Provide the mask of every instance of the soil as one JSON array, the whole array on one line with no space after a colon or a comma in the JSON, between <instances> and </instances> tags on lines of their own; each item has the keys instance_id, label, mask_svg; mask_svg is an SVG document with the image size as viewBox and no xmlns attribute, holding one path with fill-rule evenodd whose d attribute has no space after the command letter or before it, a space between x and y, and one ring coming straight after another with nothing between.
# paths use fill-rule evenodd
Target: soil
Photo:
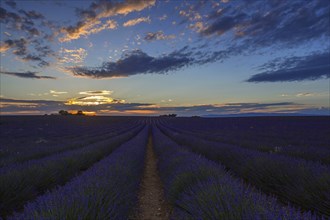
<instances>
[{"instance_id":1,"label":"soil","mask_svg":"<svg viewBox=\"0 0 330 220\"><path fill-rule=\"evenodd\" d=\"M169 220L170 212L171 209L168 203L165 201L163 187L162 183L158 174L157 165L157 159L153 147L152 138L150 134L148 142L145 164L145 168L139 194L139 202L137 208L136 213L132 219L143 220Z\"/></svg>"}]
</instances>

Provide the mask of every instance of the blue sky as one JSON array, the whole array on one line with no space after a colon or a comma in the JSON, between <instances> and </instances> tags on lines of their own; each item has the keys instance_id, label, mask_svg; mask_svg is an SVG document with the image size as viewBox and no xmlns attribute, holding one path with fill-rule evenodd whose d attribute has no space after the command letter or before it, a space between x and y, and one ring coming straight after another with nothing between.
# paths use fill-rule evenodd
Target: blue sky
<instances>
[{"instance_id":1,"label":"blue sky","mask_svg":"<svg viewBox=\"0 0 330 220\"><path fill-rule=\"evenodd\" d=\"M276 0L254 1L223 0L215 1L130 0L126 1L45 1L25 1L3 0L1 4L0 12L1 92L1 114L41 114L57 112L61 109L90 111L100 115L155 115L173 113L183 116L252 113L292 113L329 114L330 42L330 2L325 0L305 1L286 1Z\"/></svg>"}]
</instances>

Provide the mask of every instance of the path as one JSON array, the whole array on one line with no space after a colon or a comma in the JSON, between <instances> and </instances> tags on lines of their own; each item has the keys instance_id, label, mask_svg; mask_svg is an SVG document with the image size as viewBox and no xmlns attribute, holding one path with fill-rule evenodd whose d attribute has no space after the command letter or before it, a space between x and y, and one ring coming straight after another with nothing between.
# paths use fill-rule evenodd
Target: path
<instances>
[{"instance_id":1,"label":"path","mask_svg":"<svg viewBox=\"0 0 330 220\"><path fill-rule=\"evenodd\" d=\"M145 220L169 220L170 211L169 205L165 202L163 188L160 178L158 174L157 165L157 159L153 147L152 138L150 134L148 141L146 159L145 164L145 168L139 194L139 201L137 209L136 217L132 219Z\"/></svg>"}]
</instances>

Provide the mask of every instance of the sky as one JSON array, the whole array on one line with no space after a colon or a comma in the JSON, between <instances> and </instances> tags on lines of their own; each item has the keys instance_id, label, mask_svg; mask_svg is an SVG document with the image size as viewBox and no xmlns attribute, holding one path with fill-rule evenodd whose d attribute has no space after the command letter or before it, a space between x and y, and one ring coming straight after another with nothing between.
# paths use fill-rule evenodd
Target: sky
<instances>
[{"instance_id":1,"label":"sky","mask_svg":"<svg viewBox=\"0 0 330 220\"><path fill-rule=\"evenodd\" d=\"M252 113L282 113L330 115L330 2L326 0L265 0L261 1L245 0L187 0L120 0L77 1L51 0L1 0L0 11L0 94L1 115L34 115L55 113L62 109L72 112L80 110L98 115L158 115L174 113L180 116L210 116Z\"/></svg>"}]
</instances>

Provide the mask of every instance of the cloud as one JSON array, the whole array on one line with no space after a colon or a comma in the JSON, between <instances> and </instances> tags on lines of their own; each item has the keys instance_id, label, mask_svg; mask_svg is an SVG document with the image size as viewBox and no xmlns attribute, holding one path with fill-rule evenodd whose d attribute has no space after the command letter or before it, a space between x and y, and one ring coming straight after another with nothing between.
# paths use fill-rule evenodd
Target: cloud
<instances>
[{"instance_id":1,"label":"cloud","mask_svg":"<svg viewBox=\"0 0 330 220\"><path fill-rule=\"evenodd\" d=\"M53 54L53 51L47 46L43 46L38 42L34 42L35 46L35 50L38 52L33 54L29 52L28 47L31 43L29 41L23 38L22 38L18 40L7 40L0 44L0 52L3 53L11 49L13 54L19 57L20 57L21 60L26 62L31 61L38 62L39 67L47 66L50 64L44 60L44 57Z\"/></svg>"},{"instance_id":2,"label":"cloud","mask_svg":"<svg viewBox=\"0 0 330 220\"><path fill-rule=\"evenodd\" d=\"M30 39L41 34L41 31L39 31L40 25L41 24L37 25L36 22L38 20L42 22L45 18L42 14L33 10L31 11L19 10L18 13L12 12L9 11L2 7L0 7L0 23L2 23L6 24L6 28L10 29L14 31L23 31L21 32L28 35L26 36Z\"/></svg>"},{"instance_id":3,"label":"cloud","mask_svg":"<svg viewBox=\"0 0 330 220\"><path fill-rule=\"evenodd\" d=\"M96 91L87 91L79 92L79 94L84 95L110 95L114 92L113 91L107 90L98 90Z\"/></svg>"},{"instance_id":4,"label":"cloud","mask_svg":"<svg viewBox=\"0 0 330 220\"><path fill-rule=\"evenodd\" d=\"M0 6L0 23L4 24L5 29L7 32L5 33L12 32L16 34L6 34L5 38L0 44L0 52L3 53L9 51L11 51L14 55L18 57L20 61L27 62L33 62L37 63L41 67L48 66L50 61L47 59L55 57L55 53L50 46L51 36L53 36L54 28L57 28L49 21L47 21L45 17L40 13L34 10L17 10L11 11L4 8ZM15 39L14 36L21 36Z\"/></svg>"},{"instance_id":5,"label":"cloud","mask_svg":"<svg viewBox=\"0 0 330 220\"><path fill-rule=\"evenodd\" d=\"M74 98L67 100L66 105L86 106L92 106L99 105L112 104L125 103L125 100L114 99L108 96L100 95L96 95L97 94L93 95L87 96L82 97Z\"/></svg>"},{"instance_id":6,"label":"cloud","mask_svg":"<svg viewBox=\"0 0 330 220\"><path fill-rule=\"evenodd\" d=\"M116 27L114 21L104 26L101 19L112 17L118 15L126 15L132 12L137 11L141 11L144 9L154 5L156 0L128 0L123 2L119 2L101 1L90 5L89 9L85 10L78 10L78 13L81 19L75 25L67 27L62 28L61 33L65 35L58 39L62 42L70 41L76 39L80 38L82 36L86 36L97 33L105 29L112 29Z\"/></svg>"},{"instance_id":7,"label":"cloud","mask_svg":"<svg viewBox=\"0 0 330 220\"><path fill-rule=\"evenodd\" d=\"M16 2L13 0L6 0L5 3L7 5L14 9L16 8Z\"/></svg>"},{"instance_id":8,"label":"cloud","mask_svg":"<svg viewBox=\"0 0 330 220\"><path fill-rule=\"evenodd\" d=\"M329 92L327 91L323 92L302 92L295 94L282 94L279 96L284 97L303 97L301 98L308 97L327 97L329 96Z\"/></svg>"},{"instance_id":9,"label":"cloud","mask_svg":"<svg viewBox=\"0 0 330 220\"><path fill-rule=\"evenodd\" d=\"M4 98L0 98L0 100L1 114L5 115L6 114L12 115L21 114L43 114L53 112L58 112L58 109L62 109L64 105L63 102L59 101L41 100L21 100Z\"/></svg>"},{"instance_id":10,"label":"cloud","mask_svg":"<svg viewBox=\"0 0 330 220\"><path fill-rule=\"evenodd\" d=\"M201 32L204 35L211 35L215 34L219 36L225 33L233 28L242 22L242 20L247 16L243 13L240 13L233 16L221 16L210 25L204 28Z\"/></svg>"},{"instance_id":11,"label":"cloud","mask_svg":"<svg viewBox=\"0 0 330 220\"><path fill-rule=\"evenodd\" d=\"M162 32L164 31L159 31L155 32L151 32L147 33L145 37L144 38L145 40L150 42L152 41L159 40L163 40L174 39L175 37L175 35L166 35Z\"/></svg>"},{"instance_id":12,"label":"cloud","mask_svg":"<svg viewBox=\"0 0 330 220\"><path fill-rule=\"evenodd\" d=\"M8 11L2 7L0 7L0 22L3 23L7 24L11 22L14 23L23 22L23 20L18 14L11 12Z\"/></svg>"},{"instance_id":13,"label":"cloud","mask_svg":"<svg viewBox=\"0 0 330 220\"><path fill-rule=\"evenodd\" d=\"M82 111L96 112L97 115L157 115L175 113L181 116L204 115L213 115L215 116L233 114L260 113L298 113L322 115L329 115L329 107L316 107L289 102L269 103L228 103L208 105L167 106L165 107L160 106L150 103L129 103L122 100L104 96L85 96L83 97L75 98L75 100L61 101L37 100L21 100L1 98L0 99L1 114L13 114L17 113L36 114L42 114L56 112L62 109L70 111L84 110Z\"/></svg>"},{"instance_id":14,"label":"cloud","mask_svg":"<svg viewBox=\"0 0 330 220\"><path fill-rule=\"evenodd\" d=\"M40 13L33 10L31 11L19 10L20 13L25 15L27 18L34 19L44 19L45 17Z\"/></svg>"},{"instance_id":15,"label":"cloud","mask_svg":"<svg viewBox=\"0 0 330 220\"><path fill-rule=\"evenodd\" d=\"M81 63L83 62L87 55L87 51L86 50L82 48L76 49L71 49L61 48L59 52L59 62L64 63L75 63L73 64Z\"/></svg>"},{"instance_id":16,"label":"cloud","mask_svg":"<svg viewBox=\"0 0 330 220\"><path fill-rule=\"evenodd\" d=\"M196 4L192 4L188 6L190 7L185 7L180 10L179 13L180 16L183 17L183 20L179 22L179 24L183 24L189 22L198 21L202 20L202 16L200 12L198 11L202 11L204 10L200 10L206 5L206 1L196 1Z\"/></svg>"},{"instance_id":17,"label":"cloud","mask_svg":"<svg viewBox=\"0 0 330 220\"><path fill-rule=\"evenodd\" d=\"M0 53L3 53L10 49L11 47L10 43L6 42L2 43L0 45Z\"/></svg>"},{"instance_id":18,"label":"cloud","mask_svg":"<svg viewBox=\"0 0 330 220\"><path fill-rule=\"evenodd\" d=\"M22 58L23 61L38 61L39 63L38 65L41 67L45 66L49 66L49 63L45 61L40 57L35 55L29 54L23 57Z\"/></svg>"},{"instance_id":19,"label":"cloud","mask_svg":"<svg viewBox=\"0 0 330 220\"><path fill-rule=\"evenodd\" d=\"M190 24L189 27L190 28L198 32L199 33L203 32L205 30L205 26L203 22L199 21L197 22L193 23L195 24Z\"/></svg>"},{"instance_id":20,"label":"cloud","mask_svg":"<svg viewBox=\"0 0 330 220\"><path fill-rule=\"evenodd\" d=\"M10 76L14 76L22 78L35 79L56 79L55 77L47 76L40 76L35 74L38 72L29 72L31 71L25 72L12 72L0 71L1 74L10 75Z\"/></svg>"},{"instance_id":21,"label":"cloud","mask_svg":"<svg viewBox=\"0 0 330 220\"><path fill-rule=\"evenodd\" d=\"M330 78L330 52L323 52L325 53L314 54L303 57L294 57L284 60L274 60L267 63L260 68L263 69L268 69L267 71L253 75L252 77L247 80L247 82L274 82L293 81L314 80L326 78Z\"/></svg>"},{"instance_id":22,"label":"cloud","mask_svg":"<svg viewBox=\"0 0 330 220\"><path fill-rule=\"evenodd\" d=\"M158 18L160 21L166 20L168 17L165 13L164 15Z\"/></svg>"},{"instance_id":23,"label":"cloud","mask_svg":"<svg viewBox=\"0 0 330 220\"><path fill-rule=\"evenodd\" d=\"M214 12L209 15L209 24L200 34L210 36L220 36L226 33L233 33L239 39L243 39L253 48L260 46L270 46L276 44L282 44L286 46L293 46L313 39L317 39L321 37L330 35L329 25L330 5L322 0L306 2L297 0L287 1L273 1L270 0L266 1L245 2L239 3L235 2L226 4L222 9Z\"/></svg>"},{"instance_id":24,"label":"cloud","mask_svg":"<svg viewBox=\"0 0 330 220\"><path fill-rule=\"evenodd\" d=\"M57 95L65 94L69 92L61 91L50 90L50 92L49 90L50 94Z\"/></svg>"},{"instance_id":25,"label":"cloud","mask_svg":"<svg viewBox=\"0 0 330 220\"><path fill-rule=\"evenodd\" d=\"M115 62L106 62L102 64L102 66L93 68L89 67L82 67L76 66L67 68L73 75L77 76L81 76L95 78L104 78L123 77L127 77L132 75L141 74L153 73L158 74L163 74L167 72L176 70L184 67L191 64L194 60L188 54L181 51L175 51L169 54L157 57L152 57L145 53L140 50L136 50L125 54L122 58Z\"/></svg>"},{"instance_id":26,"label":"cloud","mask_svg":"<svg viewBox=\"0 0 330 220\"><path fill-rule=\"evenodd\" d=\"M308 97L315 96L315 94L311 93L299 93L295 96L300 97Z\"/></svg>"},{"instance_id":27,"label":"cloud","mask_svg":"<svg viewBox=\"0 0 330 220\"><path fill-rule=\"evenodd\" d=\"M10 49L14 49L13 52L16 55L26 55L27 53L27 49L28 41L26 39L22 38L18 40L7 40L2 43L1 42L0 48L0 52L5 52Z\"/></svg>"},{"instance_id":28,"label":"cloud","mask_svg":"<svg viewBox=\"0 0 330 220\"><path fill-rule=\"evenodd\" d=\"M61 32L67 34L63 37L59 38L60 43L61 42L65 42L73 40L78 39L82 36L87 36L91 34L94 34L106 29L115 29L117 26L117 22L113 20L107 20L103 25L101 21L97 20L94 20L96 21L84 23L86 22L80 22L75 26L71 26L64 28L61 29Z\"/></svg>"},{"instance_id":29,"label":"cloud","mask_svg":"<svg viewBox=\"0 0 330 220\"><path fill-rule=\"evenodd\" d=\"M138 24L143 22L150 23L151 21L149 17L142 17L138 18L129 20L122 25L125 27L134 26Z\"/></svg>"}]
</instances>

